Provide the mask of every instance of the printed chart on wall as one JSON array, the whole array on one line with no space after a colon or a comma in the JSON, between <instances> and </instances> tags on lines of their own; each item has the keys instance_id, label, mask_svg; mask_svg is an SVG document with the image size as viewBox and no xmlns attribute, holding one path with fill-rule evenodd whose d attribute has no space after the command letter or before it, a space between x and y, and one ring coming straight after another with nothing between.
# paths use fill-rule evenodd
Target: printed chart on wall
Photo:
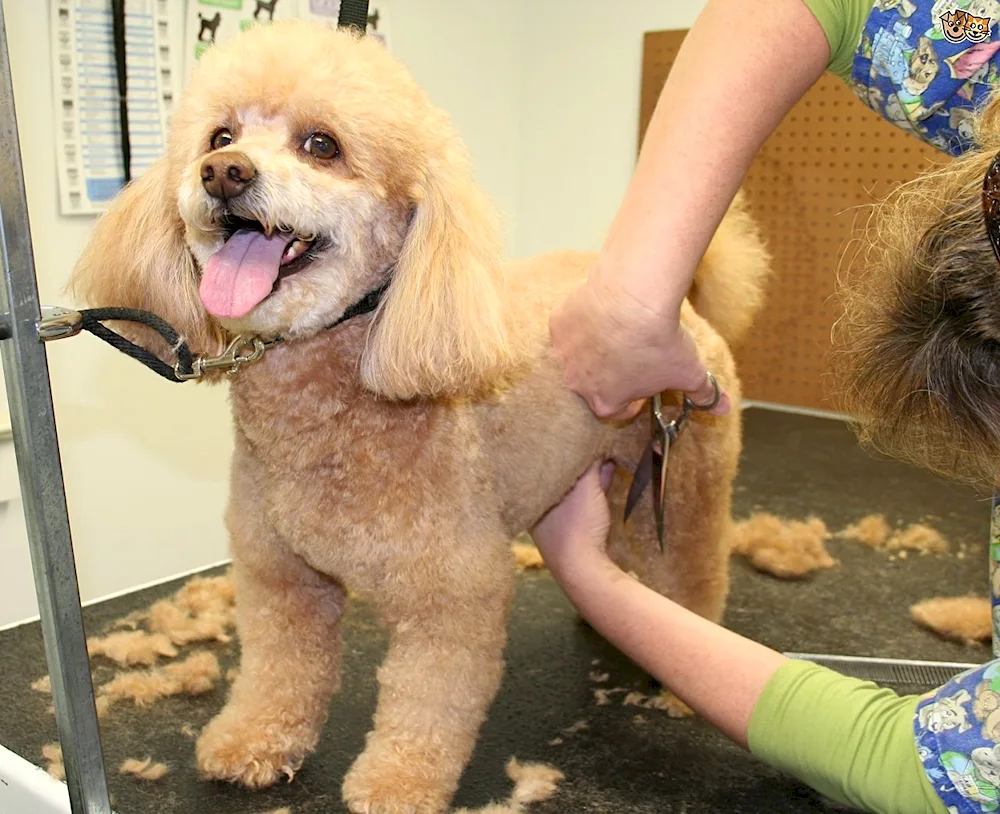
<instances>
[{"instance_id":1,"label":"printed chart on wall","mask_svg":"<svg viewBox=\"0 0 1000 814\"><path fill-rule=\"evenodd\" d=\"M253 25L294 17L337 25L341 0L188 0L185 45L185 71L188 76L200 56L214 44L219 44ZM367 34L377 37L388 47L384 14L370 4Z\"/></svg>"},{"instance_id":2,"label":"printed chart on wall","mask_svg":"<svg viewBox=\"0 0 1000 814\"><path fill-rule=\"evenodd\" d=\"M51 0L51 53L55 111L60 210L62 215L87 215L101 212L124 183L119 95L110 0ZM161 154L175 96L175 80L172 69L169 0L125 0L126 73L129 141L131 150L130 177L138 179Z\"/></svg>"}]
</instances>

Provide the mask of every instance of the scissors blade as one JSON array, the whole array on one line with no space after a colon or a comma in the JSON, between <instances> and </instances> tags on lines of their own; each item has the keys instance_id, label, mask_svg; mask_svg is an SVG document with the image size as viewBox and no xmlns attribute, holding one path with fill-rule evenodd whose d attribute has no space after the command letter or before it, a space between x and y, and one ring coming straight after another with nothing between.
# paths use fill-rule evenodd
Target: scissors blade
<instances>
[{"instance_id":1,"label":"scissors blade","mask_svg":"<svg viewBox=\"0 0 1000 814\"><path fill-rule=\"evenodd\" d=\"M664 549L665 523L666 493L667 468L669 449L669 440L665 437L661 437L653 445L653 471L652 475L653 487L653 504L659 547L662 553Z\"/></svg>"},{"instance_id":2,"label":"scissors blade","mask_svg":"<svg viewBox=\"0 0 1000 814\"><path fill-rule=\"evenodd\" d=\"M624 519L626 522L640 500L642 494L652 478L653 470L653 455L652 442L650 442L645 449L633 476L625 507Z\"/></svg>"}]
</instances>

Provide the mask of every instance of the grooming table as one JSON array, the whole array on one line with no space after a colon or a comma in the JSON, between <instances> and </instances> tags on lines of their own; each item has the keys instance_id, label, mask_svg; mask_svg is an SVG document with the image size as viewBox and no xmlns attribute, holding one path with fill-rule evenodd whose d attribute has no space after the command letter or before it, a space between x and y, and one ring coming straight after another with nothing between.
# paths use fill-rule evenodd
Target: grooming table
<instances>
[{"instance_id":1,"label":"grooming table","mask_svg":"<svg viewBox=\"0 0 1000 814\"><path fill-rule=\"evenodd\" d=\"M902 561L852 542L832 541L828 546L839 566L798 581L785 581L753 571L742 558L734 558L727 625L777 649L976 663L989 659L990 647L951 644L918 627L909 617L909 605L932 596L987 592L985 564L989 498L898 463L878 460L859 449L844 422L753 408L745 413L745 448L735 498L736 517L764 510L800 520L814 513L834 531L870 513L884 512L891 524L927 520L954 544L968 543L966 558L911 554ZM661 711L622 705L625 692L612 693L608 705L597 704L595 688L657 693L651 680L580 621L546 571L525 571L520 577L510 625L507 672L455 804L479 807L510 794L503 764L511 757L552 763L567 775L556 798L527 809L538 814L574 811L614 814L664 812L802 812L830 810L814 792L758 763L698 719L674 720ZM309 759L293 783L258 794L200 781L195 772L192 737L180 731L187 724L197 731L223 704L227 681L203 697L167 699L144 711L116 705L101 725L110 786L121 814L248 814L291 805L292 814L341 812L340 781L362 746L376 701L374 673L387 641L368 606L355 605L346 617L343 689L334 701L318 753ZM0 632L0 670L6 681L5 705L0 708L0 742L27 759L40 763L40 746L56 739L55 720L46 710L50 699L29 689L30 683L47 672L39 624ZM180 582L132 594L83 610L89 632L98 635L106 624L175 591ZM165 779L151 784L114 773L124 758L149 756L172 767ZM237 663L237 644L215 645L224 671ZM928 687L900 685L901 692L922 691ZM606 682L594 682L593 672L610 674ZM103 681L113 670L102 666L96 676Z\"/></svg>"}]
</instances>

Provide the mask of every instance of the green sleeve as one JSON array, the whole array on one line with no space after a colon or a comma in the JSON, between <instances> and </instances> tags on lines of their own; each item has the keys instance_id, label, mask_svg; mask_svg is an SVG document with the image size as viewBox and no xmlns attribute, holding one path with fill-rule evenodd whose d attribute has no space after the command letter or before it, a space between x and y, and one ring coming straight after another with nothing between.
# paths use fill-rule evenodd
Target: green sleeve
<instances>
[{"instance_id":1,"label":"green sleeve","mask_svg":"<svg viewBox=\"0 0 1000 814\"><path fill-rule=\"evenodd\" d=\"M854 56L859 44L865 23L874 6L874 0L803 0L818 20L829 42L831 54L827 69L846 81L850 78Z\"/></svg>"},{"instance_id":2,"label":"green sleeve","mask_svg":"<svg viewBox=\"0 0 1000 814\"><path fill-rule=\"evenodd\" d=\"M918 757L913 729L913 717L918 700L917 696L900 697L891 691L806 661L790 660L779 669L766 686L752 713L748 736L750 750L756 757L795 777L833 800L876 814L947 814L947 810L928 780Z\"/></svg>"}]
</instances>

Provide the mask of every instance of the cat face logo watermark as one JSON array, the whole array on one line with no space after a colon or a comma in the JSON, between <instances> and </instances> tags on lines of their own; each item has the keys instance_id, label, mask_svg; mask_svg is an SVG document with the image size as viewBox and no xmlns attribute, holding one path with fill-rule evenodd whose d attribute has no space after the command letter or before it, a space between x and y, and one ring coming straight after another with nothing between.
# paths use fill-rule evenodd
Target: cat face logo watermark
<instances>
[{"instance_id":1,"label":"cat face logo watermark","mask_svg":"<svg viewBox=\"0 0 1000 814\"><path fill-rule=\"evenodd\" d=\"M991 17L978 17L962 10L954 10L939 16L944 37L950 42L957 43L965 41L976 43L986 40L991 28Z\"/></svg>"}]
</instances>

